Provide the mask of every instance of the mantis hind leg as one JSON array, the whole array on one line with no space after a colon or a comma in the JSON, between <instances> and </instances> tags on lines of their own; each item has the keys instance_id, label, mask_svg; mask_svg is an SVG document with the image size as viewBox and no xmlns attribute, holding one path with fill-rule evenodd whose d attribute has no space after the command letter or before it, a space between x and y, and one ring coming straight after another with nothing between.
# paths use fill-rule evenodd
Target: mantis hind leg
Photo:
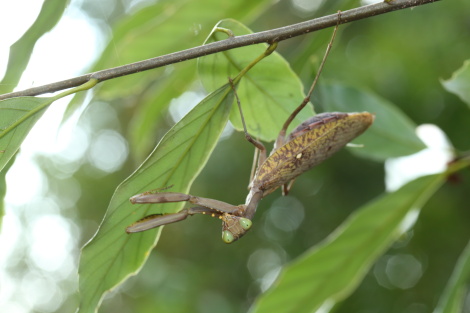
<instances>
[{"instance_id":1,"label":"mantis hind leg","mask_svg":"<svg viewBox=\"0 0 470 313\"><path fill-rule=\"evenodd\" d=\"M324 66L324 65L332 47L333 42L336 36L337 31L341 22L341 11L338 11L338 18L336 27L335 27L331 38L319 68L312 84L306 96L302 102L291 114L287 119L282 128L274 145L274 149L278 149L286 143L286 133L289 126L294 119L297 115L308 103L317 83Z\"/></svg>"},{"instance_id":2,"label":"mantis hind leg","mask_svg":"<svg viewBox=\"0 0 470 313\"><path fill-rule=\"evenodd\" d=\"M287 196L289 193L295 181L295 179L293 179L287 183L283 185L282 191L282 195L285 196Z\"/></svg>"},{"instance_id":3,"label":"mantis hind leg","mask_svg":"<svg viewBox=\"0 0 470 313\"><path fill-rule=\"evenodd\" d=\"M255 139L248 133L243 113L239 97L238 96L237 92L232 80L229 77L229 81L233 90L237 103L239 110L242 123L244 129L245 137L248 141L254 145L259 151L258 162L258 166L263 163L267 156L266 148L264 146L261 142ZM256 158L256 153L255 156Z\"/></svg>"}]
</instances>

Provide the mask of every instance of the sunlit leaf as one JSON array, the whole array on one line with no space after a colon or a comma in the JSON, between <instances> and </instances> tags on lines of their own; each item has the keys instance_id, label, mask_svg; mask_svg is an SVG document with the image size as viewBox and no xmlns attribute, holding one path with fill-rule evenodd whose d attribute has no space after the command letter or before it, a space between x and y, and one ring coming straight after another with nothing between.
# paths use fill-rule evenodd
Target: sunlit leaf
<instances>
[{"instance_id":1,"label":"sunlit leaf","mask_svg":"<svg viewBox=\"0 0 470 313\"><path fill-rule=\"evenodd\" d=\"M85 246L82 252L79 271L80 279L79 287L81 295L80 312L93 312L106 292L140 270L148 257L152 248L156 245L162 228L155 229L141 233L129 235L125 234L125 228L134 222L151 213L175 212L181 208L184 203L171 203L155 205L130 205L129 198L133 195L157 188L172 186L171 190L177 192L188 192L193 181L205 164L227 122L233 98L231 86L224 85L203 100L168 132L145 162L127 179L117 188L111 200L105 217L98 231L91 241Z\"/></svg>"},{"instance_id":2,"label":"sunlit leaf","mask_svg":"<svg viewBox=\"0 0 470 313\"><path fill-rule=\"evenodd\" d=\"M247 127L250 134L265 141L271 141L275 139L287 118L302 101L305 97L302 83L285 59L279 54L275 52L255 66L241 82L237 90L242 106ZM203 57L199 59L198 66L199 75L204 86L208 91L214 90L226 82L229 77L234 77L237 73L267 49L268 45L260 44L231 50L216 54ZM228 19L217 23L216 27L228 29L238 36L252 33L252 31L238 21ZM292 128L314 115L312 106L308 105L291 124ZM230 118L233 125L239 130L243 130L238 109L235 105ZM205 43L217 41L227 38L227 34L219 31L213 31Z\"/></svg>"},{"instance_id":3,"label":"sunlit leaf","mask_svg":"<svg viewBox=\"0 0 470 313\"><path fill-rule=\"evenodd\" d=\"M251 312L256 313L272 312L294 313L314 312L321 307L327 308L344 299L357 287L375 260L409 227L413 224L421 208L444 181L445 176L440 174L420 178L406 185L394 193L386 194L355 212L333 233L322 243L316 246L284 269L274 286L257 300Z\"/></svg>"},{"instance_id":4,"label":"sunlit leaf","mask_svg":"<svg viewBox=\"0 0 470 313\"><path fill-rule=\"evenodd\" d=\"M38 39L51 30L57 23L59 21L68 2L61 0L46 0L43 4L40 12L36 20L24 34L21 38L16 41L10 48L10 52L8 62L7 69L3 78L0 82L0 94L4 93L11 92L18 82L24 70L28 64L33 49Z\"/></svg>"},{"instance_id":5,"label":"sunlit leaf","mask_svg":"<svg viewBox=\"0 0 470 313\"><path fill-rule=\"evenodd\" d=\"M466 103L470 106L470 60L466 60L461 68L454 72L451 78L447 80L440 80L445 89L455 94L460 97L460 99Z\"/></svg>"},{"instance_id":6,"label":"sunlit leaf","mask_svg":"<svg viewBox=\"0 0 470 313\"><path fill-rule=\"evenodd\" d=\"M268 0L256 1L243 0L226 2L222 5L217 0L184 1L162 0L144 8L119 22L113 30L113 37L92 70L96 71L143 60L179 51L201 45L211 30L214 24L222 17L233 17L249 22L259 15L272 2ZM137 155L147 154L150 148L149 143L154 143L155 123L161 116L172 99L182 95L194 81L196 69L195 60L185 62L108 81L97 88L95 97L108 99L131 96L135 104L135 115L129 130L132 152ZM66 112L66 117L70 116L73 111L82 101L82 97L76 97L72 102Z\"/></svg>"},{"instance_id":7,"label":"sunlit leaf","mask_svg":"<svg viewBox=\"0 0 470 313\"><path fill-rule=\"evenodd\" d=\"M322 85L319 89L321 91L320 104L327 111L338 111L342 112L365 111L375 114L376 118L374 123L370 129L354 142L365 146L362 148L353 148L351 151L365 157L372 158L381 161L388 158L409 155L418 152L426 147L422 141L417 137L415 131L416 125L402 112L395 106L386 100L368 91L348 86L337 84Z\"/></svg>"},{"instance_id":8,"label":"sunlit leaf","mask_svg":"<svg viewBox=\"0 0 470 313\"><path fill-rule=\"evenodd\" d=\"M17 151L28 133L37 121L42 115L47 107L56 99L54 98L17 97L0 101L0 172Z\"/></svg>"},{"instance_id":9,"label":"sunlit leaf","mask_svg":"<svg viewBox=\"0 0 470 313\"><path fill-rule=\"evenodd\" d=\"M440 299L437 307L434 311L434 313L451 313L462 312L464 302L467 295L468 287L468 283L470 279L470 241L463 251L457 262L457 263L445 289Z\"/></svg>"},{"instance_id":10,"label":"sunlit leaf","mask_svg":"<svg viewBox=\"0 0 470 313\"><path fill-rule=\"evenodd\" d=\"M55 101L68 95L81 91L87 90L95 86L99 82L95 79L90 79L89 81L79 86L67 90L50 98L28 97L18 97L0 101L0 171L16 152L26 136L37 121L42 115L48 106Z\"/></svg>"},{"instance_id":11,"label":"sunlit leaf","mask_svg":"<svg viewBox=\"0 0 470 313\"><path fill-rule=\"evenodd\" d=\"M114 29L112 40L94 67L94 71L147 59L201 45L204 39L221 16L228 16L250 20L258 14L271 2L267 0L261 1L233 1L227 2L222 5L216 0L192 1L183 1L163 0L144 8L123 21ZM101 96L105 94L109 96L123 96L140 92L150 83L165 72L161 69L125 77L111 82L101 88L99 92Z\"/></svg>"},{"instance_id":12,"label":"sunlit leaf","mask_svg":"<svg viewBox=\"0 0 470 313\"><path fill-rule=\"evenodd\" d=\"M9 161L0 173L0 228L2 225L3 217L5 213L4 198L6 194L7 190L6 178L6 174L8 173L9 168L13 165L16 155L14 157L9 160Z\"/></svg>"},{"instance_id":13,"label":"sunlit leaf","mask_svg":"<svg viewBox=\"0 0 470 313\"><path fill-rule=\"evenodd\" d=\"M195 72L193 64L185 63L177 67L178 73L171 73L167 76L165 76L158 80L145 91L137 100L137 104L133 115L131 121L129 129L129 141L131 145L131 151L138 160L142 160L143 156L147 155L150 150L155 144L155 134L158 127L158 121L165 117L166 109L172 99L188 90L193 81Z\"/></svg>"}]
</instances>

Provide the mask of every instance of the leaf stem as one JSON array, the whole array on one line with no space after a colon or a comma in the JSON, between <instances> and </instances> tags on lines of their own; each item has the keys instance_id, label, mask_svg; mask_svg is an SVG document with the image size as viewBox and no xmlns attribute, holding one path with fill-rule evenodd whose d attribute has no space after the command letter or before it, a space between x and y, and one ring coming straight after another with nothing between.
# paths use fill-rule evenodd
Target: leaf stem
<instances>
[{"instance_id":1,"label":"leaf stem","mask_svg":"<svg viewBox=\"0 0 470 313\"><path fill-rule=\"evenodd\" d=\"M241 78L253 67L259 62L266 57L273 53L277 47L277 42L272 42L264 52L244 68L240 71L240 72L233 80L233 85L237 85Z\"/></svg>"},{"instance_id":2,"label":"leaf stem","mask_svg":"<svg viewBox=\"0 0 470 313\"><path fill-rule=\"evenodd\" d=\"M71 89L65 91L51 98L55 101L66 96L82 91L84 91L90 89L99 83L99 80L94 78L91 78L90 80L83 84Z\"/></svg>"},{"instance_id":3,"label":"leaf stem","mask_svg":"<svg viewBox=\"0 0 470 313\"><path fill-rule=\"evenodd\" d=\"M461 157L449 163L449 164L446 171L445 170L445 175L447 175L447 176L455 173L465 168L470 166L470 155L466 155L466 156Z\"/></svg>"}]
</instances>

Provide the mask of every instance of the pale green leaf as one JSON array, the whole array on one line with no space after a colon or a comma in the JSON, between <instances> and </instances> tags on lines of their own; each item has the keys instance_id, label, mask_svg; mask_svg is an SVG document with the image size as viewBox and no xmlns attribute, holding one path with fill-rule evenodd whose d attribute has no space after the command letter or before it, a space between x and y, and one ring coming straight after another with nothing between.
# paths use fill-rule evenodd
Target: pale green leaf
<instances>
[{"instance_id":1,"label":"pale green leaf","mask_svg":"<svg viewBox=\"0 0 470 313\"><path fill-rule=\"evenodd\" d=\"M439 174L420 178L404 186L394 193L386 194L355 212L333 233L322 243L313 248L291 264L284 268L274 286L261 296L255 303L252 309L252 313L272 313L276 312L289 313L301 313L314 312L323 306L325 309L346 298L359 284L375 260L415 221L420 209L435 192L445 179L444 175Z\"/></svg>"},{"instance_id":2,"label":"pale green leaf","mask_svg":"<svg viewBox=\"0 0 470 313\"><path fill-rule=\"evenodd\" d=\"M305 96L302 83L285 59L279 53L275 52L252 68L240 83L237 92L240 99L248 131L254 137L269 141L276 139L279 132L286 119L303 100ZM200 58L198 64L198 69L201 80L206 90L211 91L219 87L227 81L229 77L234 78L239 72L243 68L265 51L268 45L263 44L230 50ZM218 23L216 27L228 29L238 36L252 33L252 31L239 22L232 19L227 19ZM291 129L315 114L310 103L296 118L291 125ZM238 109L235 105L232 109L231 121L237 130L243 130ZM217 41L228 38L226 33L214 30L208 38L205 43Z\"/></svg>"},{"instance_id":3,"label":"pale green leaf","mask_svg":"<svg viewBox=\"0 0 470 313\"><path fill-rule=\"evenodd\" d=\"M0 173L0 227L2 226L2 222L5 211L4 198L6 194L7 190L6 177L6 173L7 175L8 171L13 164L16 157L16 156L12 157Z\"/></svg>"},{"instance_id":4,"label":"pale green leaf","mask_svg":"<svg viewBox=\"0 0 470 313\"><path fill-rule=\"evenodd\" d=\"M426 147L422 141L417 137L415 130L416 126L411 119L402 112L394 105L388 101L368 91L352 87L339 84L322 85L319 89L321 93L321 106L327 111L337 111L344 112L365 111L375 114L375 119L374 124L359 138L354 142L358 144L364 145L364 147L351 149L351 151L360 155L377 160L382 161L388 158L409 155L418 152Z\"/></svg>"},{"instance_id":5,"label":"pale green leaf","mask_svg":"<svg viewBox=\"0 0 470 313\"><path fill-rule=\"evenodd\" d=\"M225 17L233 17L248 22L257 17L271 2L270 0L254 1L244 0L221 3L215 0L190 1L186 0L161 0L152 5L145 7L117 23L113 30L113 36L105 50L91 71L95 71L135 62L183 50L201 45L217 21ZM136 104L135 109L135 115L129 129L130 141L133 153L140 157L152 148L149 144L155 142L155 122L164 114L171 100L181 95L193 84L196 72L195 61L188 61L124 77L106 82L97 89L94 97L108 99L127 97ZM66 113L67 118L83 100L78 95L71 103Z\"/></svg>"},{"instance_id":6,"label":"pale green leaf","mask_svg":"<svg viewBox=\"0 0 470 313\"><path fill-rule=\"evenodd\" d=\"M48 107L56 98L17 97L0 101L0 171L1 171L18 150L21 144L31 129L44 112L46 107Z\"/></svg>"},{"instance_id":7,"label":"pale green leaf","mask_svg":"<svg viewBox=\"0 0 470 313\"><path fill-rule=\"evenodd\" d=\"M223 4L216 0L192 1L185 0L181 1L163 0L144 8L121 22L113 31L113 36L112 40L94 67L93 71L104 69L147 59L167 54L201 45L204 39L211 30L214 24L222 17L242 18L249 21L272 2L267 0L259 1L230 1ZM100 96L106 95L112 97L129 95L141 92L150 84L161 76L165 76L165 70L159 69L126 77L109 82L98 91ZM169 67L166 72L173 70L176 76L178 72L178 64L174 67Z\"/></svg>"},{"instance_id":8,"label":"pale green leaf","mask_svg":"<svg viewBox=\"0 0 470 313\"><path fill-rule=\"evenodd\" d=\"M470 106L470 60L466 60L461 68L454 72L451 78L447 80L441 80L441 83L447 91L456 94L459 98Z\"/></svg>"},{"instance_id":9,"label":"pale green leaf","mask_svg":"<svg viewBox=\"0 0 470 313\"><path fill-rule=\"evenodd\" d=\"M131 205L129 198L134 195L153 189L171 186L171 191L187 193L192 183L205 164L227 122L233 98L231 86L225 85L204 99L168 132L145 162L127 179L117 188L111 200L105 217L98 231L94 237L84 248L82 252L79 269L80 281L79 286L81 297L80 312L94 312L106 292L119 284L128 277L137 273L144 264L152 249L156 244L162 228L129 235L125 233L125 228L141 218L152 213L176 212L180 209L184 203L172 203L153 205Z\"/></svg>"},{"instance_id":10,"label":"pale green leaf","mask_svg":"<svg viewBox=\"0 0 470 313\"><path fill-rule=\"evenodd\" d=\"M18 82L30 59L31 54L36 43L43 35L51 30L57 23L60 19L67 5L67 1L61 0L46 0L43 4L40 12L36 20L24 34L15 43L11 45L6 72L3 78L0 82L0 94L11 92Z\"/></svg>"},{"instance_id":11,"label":"pale green leaf","mask_svg":"<svg viewBox=\"0 0 470 313\"><path fill-rule=\"evenodd\" d=\"M142 160L154 146L155 144L155 135L159 126L158 121L166 117L166 109L171 99L183 93L188 90L193 81L195 74L194 66L187 62L178 66L178 73L172 73L158 80L136 99L137 103L135 110L130 123L129 132L129 142L131 146L130 150L138 160Z\"/></svg>"},{"instance_id":12,"label":"pale green leaf","mask_svg":"<svg viewBox=\"0 0 470 313\"><path fill-rule=\"evenodd\" d=\"M0 188L4 186L0 191L0 202L6 194L6 187L5 178L6 172L13 163L12 159L16 154L20 146L27 135L32 128L45 111L47 107L56 100L71 94L91 88L97 84L98 80L92 79L81 85L63 92L53 97L46 98L32 97L20 97L12 98L0 101L0 172ZM0 211L3 211L3 204L0 204Z\"/></svg>"}]
</instances>

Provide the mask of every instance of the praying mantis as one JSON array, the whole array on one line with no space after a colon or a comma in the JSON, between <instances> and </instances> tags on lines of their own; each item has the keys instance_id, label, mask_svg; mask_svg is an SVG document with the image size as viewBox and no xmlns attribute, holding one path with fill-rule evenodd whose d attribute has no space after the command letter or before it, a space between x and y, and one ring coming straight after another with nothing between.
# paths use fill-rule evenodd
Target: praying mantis
<instances>
[{"instance_id":1,"label":"praying mantis","mask_svg":"<svg viewBox=\"0 0 470 313\"><path fill-rule=\"evenodd\" d=\"M276 140L272 151L268 157L265 146L249 134L246 127L239 99L233 81L229 78L238 106L246 139L255 146L255 169L252 174L249 190L245 203L237 206L214 199L205 198L177 192L146 192L134 196L129 199L132 204L153 204L175 202L188 202L195 205L175 213L150 215L134 223L126 228L126 233L136 233L164 225L181 221L194 214L205 214L218 218L222 221L222 240L226 243L231 243L242 237L252 226L252 221L259 203L263 198L281 186L284 195L288 193L295 179L302 174L330 157L352 140L366 131L373 122L375 116L367 112L357 113L342 113L338 112L317 114L298 126L287 136L287 129L296 116L308 103L324 65L337 32L340 19L340 13L338 13L338 22L312 85L307 95L300 105L292 112L282 127Z\"/></svg>"}]
</instances>

